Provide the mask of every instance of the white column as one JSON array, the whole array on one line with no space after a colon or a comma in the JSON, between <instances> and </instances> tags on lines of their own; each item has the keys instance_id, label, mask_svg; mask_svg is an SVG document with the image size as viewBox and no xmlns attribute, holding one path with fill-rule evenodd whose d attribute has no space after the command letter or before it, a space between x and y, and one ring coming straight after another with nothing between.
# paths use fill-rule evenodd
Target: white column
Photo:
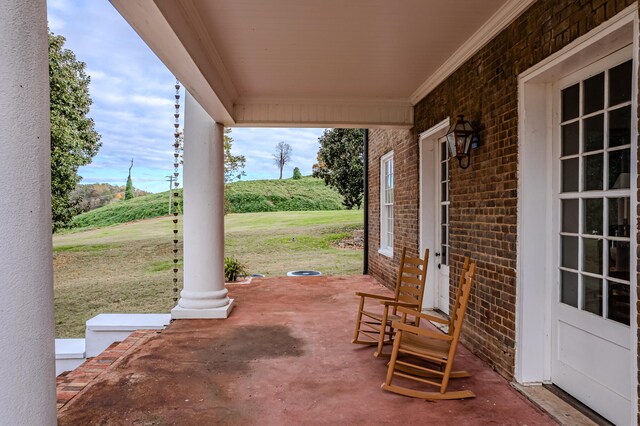
<instances>
[{"instance_id":1,"label":"white column","mask_svg":"<svg viewBox=\"0 0 640 426\"><path fill-rule=\"evenodd\" d=\"M233 300L228 298L224 282L224 150L223 146L224 130L223 126L215 122L188 92L185 98L184 165L184 219L183 223L184 241L184 285L178 305L172 311L172 319L227 318L232 308Z\"/></svg>"},{"instance_id":2,"label":"white column","mask_svg":"<svg viewBox=\"0 0 640 426\"><path fill-rule=\"evenodd\" d=\"M0 246L0 369L0 423L15 425L56 425L53 284L51 222L51 193L47 18L45 0L0 2L0 157L2 186L0 232L2 239Z\"/></svg>"}]
</instances>

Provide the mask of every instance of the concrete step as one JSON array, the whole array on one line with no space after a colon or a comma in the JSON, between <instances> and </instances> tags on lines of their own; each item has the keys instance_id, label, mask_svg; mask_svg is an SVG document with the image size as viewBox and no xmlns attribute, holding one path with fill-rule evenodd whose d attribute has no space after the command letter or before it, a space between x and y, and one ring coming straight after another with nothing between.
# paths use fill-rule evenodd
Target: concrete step
<instances>
[{"instance_id":1,"label":"concrete step","mask_svg":"<svg viewBox=\"0 0 640 426\"><path fill-rule=\"evenodd\" d=\"M85 345L85 339L77 338L71 338L69 339L55 339L55 352L56 376L64 372L73 370L84 362L86 358Z\"/></svg>"},{"instance_id":2,"label":"concrete step","mask_svg":"<svg viewBox=\"0 0 640 426\"><path fill-rule=\"evenodd\" d=\"M106 313L97 315L86 322L86 357L92 357L97 356L114 342L124 340L133 332L137 330L160 330L165 328L171 321L171 314L110 314Z\"/></svg>"}]
</instances>

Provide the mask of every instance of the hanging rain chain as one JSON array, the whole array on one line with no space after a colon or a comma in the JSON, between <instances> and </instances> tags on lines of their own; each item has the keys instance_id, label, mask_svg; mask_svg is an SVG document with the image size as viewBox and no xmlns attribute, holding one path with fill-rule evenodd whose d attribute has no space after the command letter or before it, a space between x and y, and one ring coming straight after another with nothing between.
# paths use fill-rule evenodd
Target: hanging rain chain
<instances>
[{"instance_id":1,"label":"hanging rain chain","mask_svg":"<svg viewBox=\"0 0 640 426\"><path fill-rule=\"evenodd\" d=\"M179 129L180 105L180 84L177 79L175 85L174 140L174 159L173 188L171 189L173 192L173 253L173 301L178 302L178 264L179 258L178 241L178 224L179 190L178 192L179 183L178 179L180 162L181 136Z\"/></svg>"}]
</instances>

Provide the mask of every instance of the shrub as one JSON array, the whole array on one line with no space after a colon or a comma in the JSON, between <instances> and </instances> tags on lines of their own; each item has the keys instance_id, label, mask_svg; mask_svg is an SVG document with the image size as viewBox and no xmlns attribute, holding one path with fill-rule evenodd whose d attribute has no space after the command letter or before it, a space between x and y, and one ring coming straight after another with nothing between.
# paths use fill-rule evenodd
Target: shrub
<instances>
[{"instance_id":1,"label":"shrub","mask_svg":"<svg viewBox=\"0 0 640 426\"><path fill-rule=\"evenodd\" d=\"M234 282L240 276L245 276L246 274L245 266L237 259L233 257L224 257L224 267L225 281L230 282Z\"/></svg>"},{"instance_id":2,"label":"shrub","mask_svg":"<svg viewBox=\"0 0 640 426\"><path fill-rule=\"evenodd\" d=\"M292 178L297 180L302 178L302 175L299 168L297 167L295 167L293 171L293 175Z\"/></svg>"}]
</instances>

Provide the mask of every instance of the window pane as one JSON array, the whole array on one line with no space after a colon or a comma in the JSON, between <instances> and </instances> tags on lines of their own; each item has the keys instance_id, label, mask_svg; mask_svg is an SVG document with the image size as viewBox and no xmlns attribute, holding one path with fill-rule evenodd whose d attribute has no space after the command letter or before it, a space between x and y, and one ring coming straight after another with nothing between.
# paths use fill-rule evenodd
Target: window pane
<instances>
[{"instance_id":1,"label":"window pane","mask_svg":"<svg viewBox=\"0 0 640 426\"><path fill-rule=\"evenodd\" d=\"M448 265L448 255L447 246L443 245L441 247L441 263L445 265Z\"/></svg>"},{"instance_id":2,"label":"window pane","mask_svg":"<svg viewBox=\"0 0 640 426\"><path fill-rule=\"evenodd\" d=\"M630 128L631 122L631 106L626 106L609 112L609 147L615 147L630 144L630 136L631 132Z\"/></svg>"},{"instance_id":3,"label":"window pane","mask_svg":"<svg viewBox=\"0 0 640 426\"><path fill-rule=\"evenodd\" d=\"M584 136L584 152L602 149L603 148L604 132L604 114L600 114L584 120L583 128Z\"/></svg>"},{"instance_id":4,"label":"window pane","mask_svg":"<svg viewBox=\"0 0 640 426\"><path fill-rule=\"evenodd\" d=\"M598 274L602 274L603 268L603 258L602 254L603 246L603 240L597 239L591 239L583 238L583 264L582 271L589 272Z\"/></svg>"},{"instance_id":5,"label":"window pane","mask_svg":"<svg viewBox=\"0 0 640 426\"><path fill-rule=\"evenodd\" d=\"M595 190L601 190L603 187L603 154L595 154L595 155L584 156L584 191Z\"/></svg>"},{"instance_id":6,"label":"window pane","mask_svg":"<svg viewBox=\"0 0 640 426\"><path fill-rule=\"evenodd\" d=\"M603 229L603 199L600 198L596 199L584 199L584 211L583 232L587 234L598 235L602 235Z\"/></svg>"},{"instance_id":7,"label":"window pane","mask_svg":"<svg viewBox=\"0 0 640 426\"><path fill-rule=\"evenodd\" d=\"M442 162L441 164L440 179L442 181L446 181L447 179L447 164L446 162Z\"/></svg>"},{"instance_id":8,"label":"window pane","mask_svg":"<svg viewBox=\"0 0 640 426\"><path fill-rule=\"evenodd\" d=\"M562 126L562 156L578 154L579 150L579 122L573 122L573 123Z\"/></svg>"},{"instance_id":9,"label":"window pane","mask_svg":"<svg viewBox=\"0 0 640 426\"><path fill-rule=\"evenodd\" d=\"M584 81L583 86L583 114L588 114L604 108L604 73L600 73Z\"/></svg>"},{"instance_id":10,"label":"window pane","mask_svg":"<svg viewBox=\"0 0 640 426\"><path fill-rule=\"evenodd\" d=\"M561 271L561 277L560 300L561 302L572 306L578 308L578 275L575 273L565 271Z\"/></svg>"},{"instance_id":11,"label":"window pane","mask_svg":"<svg viewBox=\"0 0 640 426\"><path fill-rule=\"evenodd\" d=\"M441 208L441 217L440 219L442 224L444 224L448 223L447 206L448 205L442 205Z\"/></svg>"},{"instance_id":12,"label":"window pane","mask_svg":"<svg viewBox=\"0 0 640 426\"><path fill-rule=\"evenodd\" d=\"M614 151L609 153L609 189L621 189L630 188L630 150L625 148L624 150Z\"/></svg>"},{"instance_id":13,"label":"window pane","mask_svg":"<svg viewBox=\"0 0 640 426\"><path fill-rule=\"evenodd\" d=\"M608 215L609 224L608 231L608 235L618 237L630 237L630 200L627 196L623 198L612 198L608 199L609 210Z\"/></svg>"},{"instance_id":14,"label":"window pane","mask_svg":"<svg viewBox=\"0 0 640 426\"><path fill-rule=\"evenodd\" d=\"M444 162L447 158L447 146L446 142L442 142L444 143L441 143L441 161L443 161Z\"/></svg>"},{"instance_id":15,"label":"window pane","mask_svg":"<svg viewBox=\"0 0 640 426\"><path fill-rule=\"evenodd\" d=\"M630 60L609 70L609 106L613 106L617 104L631 100L632 76L632 61Z\"/></svg>"},{"instance_id":16,"label":"window pane","mask_svg":"<svg viewBox=\"0 0 640 426\"><path fill-rule=\"evenodd\" d=\"M573 158L568 160L562 160L562 192L577 192L578 190L579 174L578 170L579 166L579 158Z\"/></svg>"},{"instance_id":17,"label":"window pane","mask_svg":"<svg viewBox=\"0 0 640 426\"><path fill-rule=\"evenodd\" d=\"M608 318L615 321L628 325L630 324L630 287L627 285L608 281Z\"/></svg>"},{"instance_id":18,"label":"window pane","mask_svg":"<svg viewBox=\"0 0 640 426\"><path fill-rule=\"evenodd\" d=\"M569 200L562 200L562 232L578 233L579 206L579 201L576 199L571 199Z\"/></svg>"},{"instance_id":19,"label":"window pane","mask_svg":"<svg viewBox=\"0 0 640 426\"><path fill-rule=\"evenodd\" d=\"M626 241L610 241L609 244L608 275L611 277L628 281L630 280L630 243Z\"/></svg>"},{"instance_id":20,"label":"window pane","mask_svg":"<svg viewBox=\"0 0 640 426\"><path fill-rule=\"evenodd\" d=\"M576 84L563 90L562 91L562 121L569 120L578 117L579 113L579 84Z\"/></svg>"},{"instance_id":21,"label":"window pane","mask_svg":"<svg viewBox=\"0 0 640 426\"><path fill-rule=\"evenodd\" d=\"M561 239L562 250L562 255L561 266L573 269L578 269L578 237L562 236Z\"/></svg>"},{"instance_id":22,"label":"window pane","mask_svg":"<svg viewBox=\"0 0 640 426\"><path fill-rule=\"evenodd\" d=\"M441 243L444 244L448 244L448 229L447 225L442 225L441 228Z\"/></svg>"},{"instance_id":23,"label":"window pane","mask_svg":"<svg viewBox=\"0 0 640 426\"><path fill-rule=\"evenodd\" d=\"M443 182L442 184L441 182L441 200L443 201L447 201L448 199L448 187L447 182Z\"/></svg>"},{"instance_id":24,"label":"window pane","mask_svg":"<svg viewBox=\"0 0 640 426\"><path fill-rule=\"evenodd\" d=\"M602 316L602 279L591 277L583 275L583 310Z\"/></svg>"}]
</instances>

